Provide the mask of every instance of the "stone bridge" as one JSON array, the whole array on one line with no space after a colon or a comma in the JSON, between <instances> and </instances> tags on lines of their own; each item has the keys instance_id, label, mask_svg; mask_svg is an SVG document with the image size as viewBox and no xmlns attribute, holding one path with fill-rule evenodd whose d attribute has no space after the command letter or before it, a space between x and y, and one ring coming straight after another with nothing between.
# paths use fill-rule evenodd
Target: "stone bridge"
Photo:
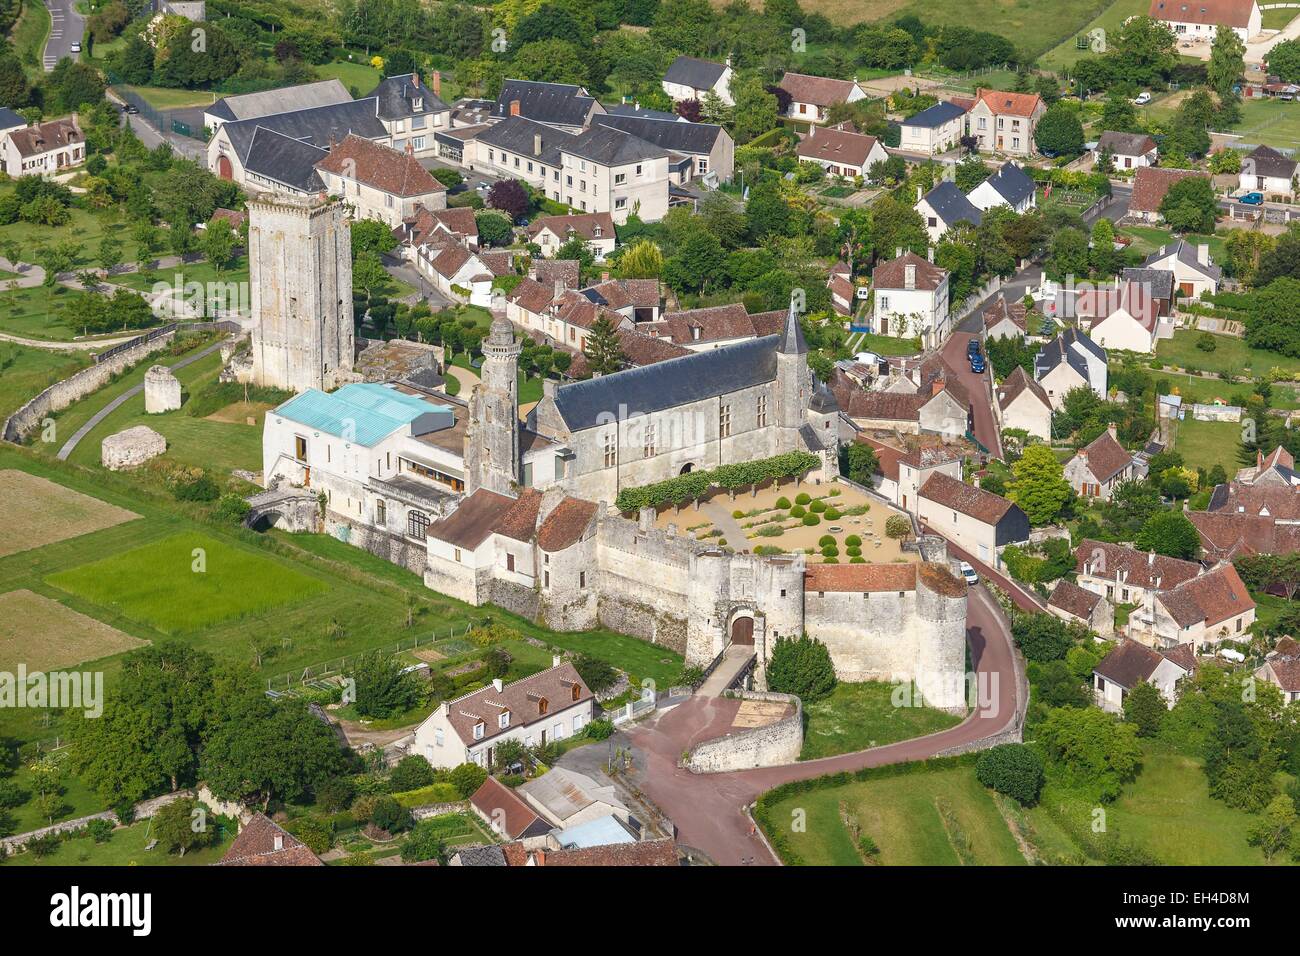
<instances>
[{"instance_id":1,"label":"stone bridge","mask_svg":"<svg viewBox=\"0 0 1300 956\"><path fill-rule=\"evenodd\" d=\"M316 531L320 518L320 510L317 495L308 489L289 487L265 491L247 498L250 509L245 519L245 525L253 530L264 531L274 527L291 532Z\"/></svg>"}]
</instances>

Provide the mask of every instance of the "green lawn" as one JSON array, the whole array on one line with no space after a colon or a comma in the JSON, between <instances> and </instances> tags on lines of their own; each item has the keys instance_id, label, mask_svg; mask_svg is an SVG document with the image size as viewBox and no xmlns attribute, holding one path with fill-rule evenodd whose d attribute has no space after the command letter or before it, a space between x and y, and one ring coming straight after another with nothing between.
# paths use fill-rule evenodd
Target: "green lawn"
<instances>
[{"instance_id":1,"label":"green lawn","mask_svg":"<svg viewBox=\"0 0 1300 956\"><path fill-rule=\"evenodd\" d=\"M1068 36L1039 59L1039 65L1044 69L1058 72L1069 69L1082 57L1096 55L1090 48L1077 49L1076 38L1079 34L1088 35L1095 29L1101 29L1110 33L1117 32L1128 17L1147 14L1150 6L1148 0L1114 0L1103 8L1095 18Z\"/></svg>"},{"instance_id":2,"label":"green lawn","mask_svg":"<svg viewBox=\"0 0 1300 956\"><path fill-rule=\"evenodd\" d=\"M98 845L87 835L62 842L54 852L46 857L38 859L31 853L24 853L8 860L5 865L18 866L206 866L218 862L234 840L235 832L231 824L222 824L220 842L213 846L189 852L183 856L167 853L159 847L149 850L144 849L154 838L149 821L145 820L114 830L107 842Z\"/></svg>"},{"instance_id":3,"label":"green lawn","mask_svg":"<svg viewBox=\"0 0 1300 956\"><path fill-rule=\"evenodd\" d=\"M543 393L543 387L541 379L526 373L521 370L518 374L517 382L518 392L518 400L520 404L539 401ZM463 352L452 357L451 364L470 371L479 376L481 371L471 365L469 357Z\"/></svg>"},{"instance_id":4,"label":"green lawn","mask_svg":"<svg viewBox=\"0 0 1300 956\"><path fill-rule=\"evenodd\" d=\"M1239 423L1198 421L1192 418L1189 411L1187 418L1178 422L1174 448L1181 455L1188 466L1194 469L1200 467L1210 470L1215 464L1222 465L1227 474L1232 475L1240 465L1237 459L1242 427Z\"/></svg>"},{"instance_id":5,"label":"green lawn","mask_svg":"<svg viewBox=\"0 0 1300 956\"><path fill-rule=\"evenodd\" d=\"M359 95L364 96L376 87L382 78L382 73L365 63L340 61L316 66L314 70L320 79L338 78L350 90L355 89Z\"/></svg>"},{"instance_id":6,"label":"green lawn","mask_svg":"<svg viewBox=\"0 0 1300 956\"><path fill-rule=\"evenodd\" d=\"M1208 352L1198 349L1196 342L1202 333L1191 330L1177 330L1171 339L1162 340L1157 344L1156 355L1167 364L1189 369L1240 376L1255 376L1264 374L1273 368L1280 368L1293 374L1300 373L1300 359L1284 356L1277 353L1251 348L1240 338L1214 334L1215 350ZM1232 384L1224 383L1224 388L1232 388Z\"/></svg>"},{"instance_id":7,"label":"green lawn","mask_svg":"<svg viewBox=\"0 0 1300 956\"><path fill-rule=\"evenodd\" d=\"M325 590L327 585L295 569L286 561L259 556L198 533L184 533L47 577L50 584L168 634L190 633L227 621L298 603Z\"/></svg>"},{"instance_id":8,"label":"green lawn","mask_svg":"<svg viewBox=\"0 0 1300 956\"><path fill-rule=\"evenodd\" d=\"M112 280L113 284L126 286L140 292L151 292L161 285L184 291L187 284L199 283L205 286L205 292L232 297L240 293L240 285L246 290L249 279L248 257L240 257L220 272L207 262L190 263L175 267L155 269L146 274L132 272L115 275ZM236 297L229 305L250 308L252 303L246 302L240 303ZM208 290L209 284L215 288Z\"/></svg>"},{"instance_id":9,"label":"green lawn","mask_svg":"<svg viewBox=\"0 0 1300 956\"><path fill-rule=\"evenodd\" d=\"M1032 58L1051 50L1076 33L1109 5L1110 0L1078 0L1067 5L1055 0L932 0L912 0L901 4L896 0L816 0L804 6L807 12L823 12L835 23L849 23L867 20L891 20L906 14L914 14L927 24L964 26L991 31L1012 40L1017 48Z\"/></svg>"},{"instance_id":10,"label":"green lawn","mask_svg":"<svg viewBox=\"0 0 1300 956\"><path fill-rule=\"evenodd\" d=\"M42 79L44 75L43 62L43 52L45 43L51 30L52 22L51 15L41 0L25 0L20 16L11 33L10 40L28 77L34 82Z\"/></svg>"},{"instance_id":11,"label":"green lawn","mask_svg":"<svg viewBox=\"0 0 1300 956\"><path fill-rule=\"evenodd\" d=\"M1217 398L1231 404L1234 397L1250 391L1249 385L1225 381L1221 379L1182 373L1161 371L1153 373L1158 383L1162 383L1162 394L1175 393L1181 396L1185 403L1212 404ZM1284 389L1275 387L1275 396Z\"/></svg>"},{"instance_id":12,"label":"green lawn","mask_svg":"<svg viewBox=\"0 0 1300 956\"><path fill-rule=\"evenodd\" d=\"M1242 103L1242 120L1231 130L1241 135L1244 141L1291 149L1300 147L1300 103L1277 100L1247 100ZM1298 11L1292 10L1286 12L1294 14Z\"/></svg>"},{"instance_id":13,"label":"green lawn","mask_svg":"<svg viewBox=\"0 0 1300 956\"><path fill-rule=\"evenodd\" d=\"M28 400L53 383L67 377L90 363L89 354L82 352L51 351L43 349L27 347L0 341L0 419L5 418Z\"/></svg>"},{"instance_id":14,"label":"green lawn","mask_svg":"<svg viewBox=\"0 0 1300 956\"><path fill-rule=\"evenodd\" d=\"M871 351L884 357L899 356L908 356L917 354L916 340L863 332L850 334L848 345L854 353L862 351Z\"/></svg>"},{"instance_id":15,"label":"green lawn","mask_svg":"<svg viewBox=\"0 0 1300 956\"><path fill-rule=\"evenodd\" d=\"M1262 9L1262 29L1275 30L1280 30L1286 27L1296 16L1300 14L1300 10L1293 8L1282 8L1278 9Z\"/></svg>"},{"instance_id":16,"label":"green lawn","mask_svg":"<svg viewBox=\"0 0 1300 956\"><path fill-rule=\"evenodd\" d=\"M956 725L962 719L943 711L926 707L898 707L892 701L893 685L879 682L839 683L828 698L805 706L806 727L804 743L800 759L807 760L851 752L937 732Z\"/></svg>"},{"instance_id":17,"label":"green lawn","mask_svg":"<svg viewBox=\"0 0 1300 956\"><path fill-rule=\"evenodd\" d=\"M797 794L772 806L769 818L806 865L857 866L862 862L843 821L846 816L854 817L862 835L870 837L880 849L879 862L885 865L943 866L968 864L981 865L1024 865L1024 860L989 791L977 782L971 764L893 776ZM800 817L799 811L806 813L806 824L800 833L791 824Z\"/></svg>"},{"instance_id":18,"label":"green lawn","mask_svg":"<svg viewBox=\"0 0 1300 956\"><path fill-rule=\"evenodd\" d=\"M1153 226L1126 226L1118 229L1119 235L1132 237L1135 241L1128 248L1146 257L1163 246L1169 246L1176 242L1178 238L1182 238L1192 245L1207 244L1211 258L1218 263L1225 259L1225 249L1223 237L1216 235L1204 236L1189 234L1185 236L1175 236L1171 230Z\"/></svg>"},{"instance_id":19,"label":"green lawn","mask_svg":"<svg viewBox=\"0 0 1300 956\"><path fill-rule=\"evenodd\" d=\"M123 85L122 89L138 95L154 108L160 110L176 109L210 105L216 101L217 96L209 92L157 87Z\"/></svg>"}]
</instances>

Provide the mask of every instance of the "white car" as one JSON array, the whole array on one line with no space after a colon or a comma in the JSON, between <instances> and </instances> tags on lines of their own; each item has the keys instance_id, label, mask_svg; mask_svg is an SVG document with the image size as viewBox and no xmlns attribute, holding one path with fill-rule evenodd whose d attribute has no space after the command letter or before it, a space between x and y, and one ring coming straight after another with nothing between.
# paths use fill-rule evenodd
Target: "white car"
<instances>
[{"instance_id":1,"label":"white car","mask_svg":"<svg viewBox=\"0 0 1300 956\"><path fill-rule=\"evenodd\" d=\"M883 360L878 354L868 351L864 351L854 354L854 361L866 365L879 365Z\"/></svg>"},{"instance_id":2,"label":"white car","mask_svg":"<svg viewBox=\"0 0 1300 956\"><path fill-rule=\"evenodd\" d=\"M974 586L979 583L979 579L978 574L968 562L960 561L959 566L962 576L968 585Z\"/></svg>"},{"instance_id":3,"label":"white car","mask_svg":"<svg viewBox=\"0 0 1300 956\"><path fill-rule=\"evenodd\" d=\"M1134 105L1141 106L1148 104L1152 98L1150 92L1146 91L1143 91L1132 101Z\"/></svg>"},{"instance_id":4,"label":"white car","mask_svg":"<svg viewBox=\"0 0 1300 956\"><path fill-rule=\"evenodd\" d=\"M70 52L75 54L81 52L81 44L78 42L73 42L70 48Z\"/></svg>"}]
</instances>

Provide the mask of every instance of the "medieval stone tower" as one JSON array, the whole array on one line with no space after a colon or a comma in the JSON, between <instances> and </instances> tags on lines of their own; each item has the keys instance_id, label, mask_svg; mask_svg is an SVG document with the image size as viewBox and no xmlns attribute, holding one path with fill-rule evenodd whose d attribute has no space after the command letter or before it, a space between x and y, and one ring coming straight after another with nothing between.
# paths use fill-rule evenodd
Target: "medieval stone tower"
<instances>
[{"instance_id":1,"label":"medieval stone tower","mask_svg":"<svg viewBox=\"0 0 1300 956\"><path fill-rule=\"evenodd\" d=\"M252 337L253 383L298 391L314 388L329 390L350 379L354 356L350 229L343 202L263 195L248 202L251 305L254 323Z\"/></svg>"},{"instance_id":2,"label":"medieval stone tower","mask_svg":"<svg viewBox=\"0 0 1300 956\"><path fill-rule=\"evenodd\" d=\"M776 374L777 424L781 432L780 443L782 450L799 447L795 435L805 422L805 411L809 405L813 390L813 381L807 358L808 349L792 299L776 354Z\"/></svg>"},{"instance_id":3,"label":"medieval stone tower","mask_svg":"<svg viewBox=\"0 0 1300 956\"><path fill-rule=\"evenodd\" d=\"M470 399L464 452L467 492L471 493L481 487L501 493L511 493L517 489L520 477L519 423L518 414L518 361L522 345L516 341L512 325L506 318L500 316L493 321L489 334L482 344L483 360L480 384L476 386Z\"/></svg>"}]
</instances>

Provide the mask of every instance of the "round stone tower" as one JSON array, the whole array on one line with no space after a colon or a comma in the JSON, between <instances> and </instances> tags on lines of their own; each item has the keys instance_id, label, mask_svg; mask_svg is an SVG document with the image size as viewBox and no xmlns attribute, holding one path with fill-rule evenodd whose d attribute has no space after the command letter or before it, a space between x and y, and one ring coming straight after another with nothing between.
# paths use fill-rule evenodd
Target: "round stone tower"
<instances>
[{"instance_id":1,"label":"round stone tower","mask_svg":"<svg viewBox=\"0 0 1300 956\"><path fill-rule=\"evenodd\" d=\"M960 713L966 709L966 626L968 591L966 583L953 575L943 566L933 563L923 563L918 566L916 587L917 647L915 681L927 705Z\"/></svg>"},{"instance_id":2,"label":"round stone tower","mask_svg":"<svg viewBox=\"0 0 1300 956\"><path fill-rule=\"evenodd\" d=\"M489 333L482 343L483 363L480 370L481 382L475 388L469 403L469 418L465 441L467 489L471 493L481 487L501 493L512 493L518 489L520 474L518 402L518 360L523 346L515 339L513 325L503 316L498 316L492 323Z\"/></svg>"},{"instance_id":3,"label":"round stone tower","mask_svg":"<svg viewBox=\"0 0 1300 956\"><path fill-rule=\"evenodd\" d=\"M731 556L719 549L712 549L694 554L690 559L686 661L687 665L706 666L726 647L728 621L721 619L720 614L727 602L726 596L729 589Z\"/></svg>"}]
</instances>

